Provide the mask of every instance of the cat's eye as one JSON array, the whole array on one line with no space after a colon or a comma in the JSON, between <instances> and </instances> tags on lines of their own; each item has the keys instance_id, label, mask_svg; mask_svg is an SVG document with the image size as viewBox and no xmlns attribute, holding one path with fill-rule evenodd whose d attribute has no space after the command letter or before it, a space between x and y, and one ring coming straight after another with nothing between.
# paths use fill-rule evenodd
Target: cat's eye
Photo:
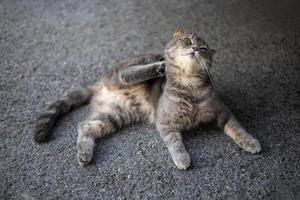
<instances>
[{"instance_id":1,"label":"cat's eye","mask_svg":"<svg viewBox=\"0 0 300 200\"><path fill-rule=\"evenodd\" d=\"M203 52L208 52L208 48L204 46L200 46L202 47L199 47L199 50Z\"/></svg>"},{"instance_id":2,"label":"cat's eye","mask_svg":"<svg viewBox=\"0 0 300 200\"><path fill-rule=\"evenodd\" d=\"M192 43L190 39L189 38L185 38L184 40L186 44L187 45L191 45Z\"/></svg>"}]
</instances>

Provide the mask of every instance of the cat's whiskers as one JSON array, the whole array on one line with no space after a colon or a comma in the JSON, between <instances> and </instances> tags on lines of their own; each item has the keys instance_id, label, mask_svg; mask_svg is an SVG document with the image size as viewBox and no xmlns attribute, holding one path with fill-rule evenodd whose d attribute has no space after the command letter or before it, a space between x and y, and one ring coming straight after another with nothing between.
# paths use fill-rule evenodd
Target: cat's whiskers
<instances>
[{"instance_id":1,"label":"cat's whiskers","mask_svg":"<svg viewBox=\"0 0 300 200\"><path fill-rule=\"evenodd\" d=\"M202 59L199 55L199 58L195 60L199 60L201 63L201 64L198 62L202 67L203 65L203 67L207 73L208 76L213 87L214 87L213 79L211 74L207 66L204 61L204 59Z\"/></svg>"}]
</instances>

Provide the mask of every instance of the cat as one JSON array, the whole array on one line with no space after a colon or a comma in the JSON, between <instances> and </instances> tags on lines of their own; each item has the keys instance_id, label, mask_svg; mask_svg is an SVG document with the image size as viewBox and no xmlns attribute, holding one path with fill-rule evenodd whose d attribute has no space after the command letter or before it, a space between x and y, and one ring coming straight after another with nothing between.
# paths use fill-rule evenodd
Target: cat
<instances>
[{"instance_id":1,"label":"cat","mask_svg":"<svg viewBox=\"0 0 300 200\"><path fill-rule=\"evenodd\" d=\"M196 127L201 123L205 123L213 121L239 146L248 152L257 153L261 151L261 144L241 126L227 107L216 96L209 71L212 65L214 50L209 47L206 42L197 35L188 33L182 30L176 30L172 38L167 44L164 51L164 55L154 54L145 55L135 59L123 62L117 65L98 82L85 88L78 89L63 97L49 106L38 118L34 138L39 143L46 142L57 119L71 110L91 100L91 113L89 117L78 125L77 154L78 161L81 166L88 164L92 159L96 139L112 133L127 125L147 121L155 125L170 154L173 161L177 168L185 170L190 166L191 160L182 140L182 131ZM122 84L119 77L119 73L135 65L144 65L164 61L165 69L165 76L154 78L130 85ZM134 73L140 73L135 68Z\"/></svg>"}]
</instances>

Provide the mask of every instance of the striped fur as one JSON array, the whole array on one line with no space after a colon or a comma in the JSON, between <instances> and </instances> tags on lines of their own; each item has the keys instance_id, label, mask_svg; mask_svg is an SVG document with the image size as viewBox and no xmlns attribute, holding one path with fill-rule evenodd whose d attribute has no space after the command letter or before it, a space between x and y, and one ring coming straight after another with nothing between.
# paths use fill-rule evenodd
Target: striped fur
<instances>
[{"instance_id":1,"label":"striped fur","mask_svg":"<svg viewBox=\"0 0 300 200\"><path fill-rule=\"evenodd\" d=\"M177 168L186 170L190 165L190 157L183 143L181 133L200 124L215 120L221 129L243 149L252 153L258 153L261 149L259 142L244 130L226 106L219 100L215 94L209 71L212 61L212 56L214 52L200 37L180 31L176 31L173 38L167 45L165 49L165 55L153 54L144 55L127 61L122 62L112 68L100 81L86 89L77 90L59 100L50 106L38 119L35 137L35 141L44 142L49 136L57 118L65 114L73 108L80 106L91 98L91 112L89 117L78 125L77 154L79 164L83 166L89 163L92 159L96 139L103 137L116 131L127 125L146 121L155 124ZM165 62L165 77L159 77L143 81L143 73L149 76L149 70L135 68L131 70L130 66L145 65L161 61ZM119 79L124 72L133 71L134 84L122 84Z\"/></svg>"},{"instance_id":2,"label":"striped fur","mask_svg":"<svg viewBox=\"0 0 300 200\"><path fill-rule=\"evenodd\" d=\"M129 123L134 122L133 118L137 115L127 112L126 114L125 111L121 106L110 105L104 104L113 100L106 97L110 96L102 93L107 93L107 89L114 91L113 88L117 89L123 89L124 97L128 96L131 100L131 104L132 108L135 108L139 102L134 101L134 96L127 94L133 94L131 93L139 88L135 86L124 88L121 84L118 78L118 71L128 68L134 65L145 65L151 63L157 62L163 60L163 56L159 54L143 54L122 62L112 67L112 70L108 72L100 81L93 85L88 87L83 88L79 88L73 91L67 95L59 99L48 106L45 111L40 114L37 120L35 129L34 134L34 140L39 143L42 143L47 141L51 135L56 122L60 117L65 115L73 109L75 109L84 104L89 102L93 95L95 100L91 107L96 107L101 110L101 112L105 111L109 112L114 111L122 113L116 117L117 123L120 128ZM103 94L104 102L97 101ZM102 102L103 106L100 108L98 104ZM110 106L115 109L110 110ZM121 125L119 121L123 122ZM148 83L152 82L151 79ZM106 85L108 87L103 87ZM125 101L127 99L122 99ZM138 90L142 91L143 89ZM140 94L136 94L137 96Z\"/></svg>"}]
</instances>

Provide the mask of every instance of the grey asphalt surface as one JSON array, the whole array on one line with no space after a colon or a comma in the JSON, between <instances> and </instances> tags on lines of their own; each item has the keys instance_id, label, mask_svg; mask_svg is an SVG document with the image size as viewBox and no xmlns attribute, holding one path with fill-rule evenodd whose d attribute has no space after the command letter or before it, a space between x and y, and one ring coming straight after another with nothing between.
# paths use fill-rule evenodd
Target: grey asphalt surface
<instances>
[{"instance_id":1,"label":"grey asphalt surface","mask_svg":"<svg viewBox=\"0 0 300 200\"><path fill-rule=\"evenodd\" d=\"M50 1L34 0L30 1L0 0L0 174L0 199L261 199L300 199L300 71L299 67L300 55L299 3L288 1L240 1L236 0L216 1L148 1L134 0L78 1L64 0ZM217 52L212 72L218 94L249 132L256 136L261 142L263 150L260 154L252 155L241 150L226 136L211 126L200 127L196 130L184 134L185 143L192 160L192 167L186 171L180 171L175 168L164 145L153 125L142 124L127 128L113 135L98 141L93 163L85 168L79 166L76 159L76 125L88 115L89 107L83 107L67 116L60 121L50 142L39 146L33 142L33 128L37 116L45 107L46 102L53 101L73 88L99 79L104 70L118 61L138 53L151 52L162 52L165 44L171 37L177 26L199 33Z\"/></svg>"}]
</instances>

